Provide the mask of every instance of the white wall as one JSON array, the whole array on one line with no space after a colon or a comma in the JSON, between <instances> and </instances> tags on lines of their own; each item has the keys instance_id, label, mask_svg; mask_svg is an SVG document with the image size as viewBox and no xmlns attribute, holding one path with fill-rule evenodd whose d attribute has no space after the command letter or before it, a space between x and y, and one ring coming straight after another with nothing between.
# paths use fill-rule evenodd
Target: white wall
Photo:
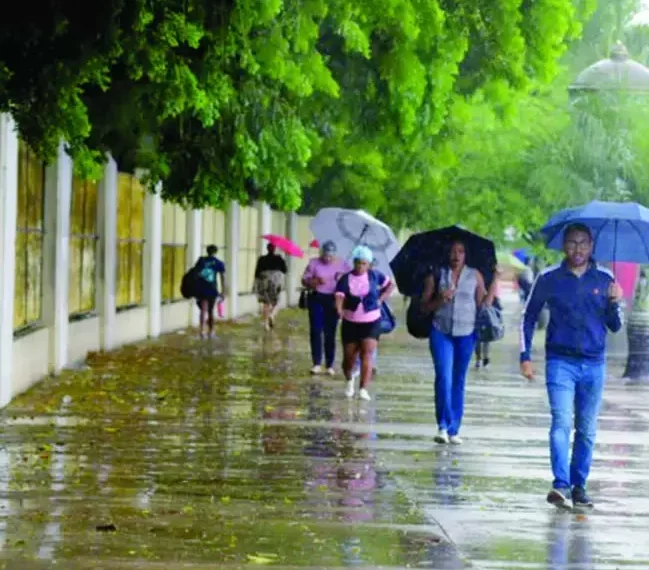
<instances>
[{"instance_id":1,"label":"white wall","mask_svg":"<svg viewBox=\"0 0 649 570\"><path fill-rule=\"evenodd\" d=\"M158 196L147 196L144 208L145 243L143 265L144 287L142 305L128 310L116 311L117 177L116 163L109 157L99 185L97 219L99 238L97 246L96 297L97 315L70 322L68 315L70 204L72 185L72 164L62 145L55 162L48 166L45 187L45 250L48 261L44 264L43 287L43 327L16 338L13 329L16 221L18 181L18 140L11 116L0 114L0 268L0 408L49 374L57 374L64 368L82 361L90 351L107 350L197 324L198 313L194 302L183 300L165 304L161 303L162 271L162 206ZM254 295L238 295L250 285L240 288L237 266L239 257L239 206L234 202L225 215L225 255L228 298L226 305L227 317L233 319L259 311ZM214 243L213 235L204 235L203 212L191 211L187 213L187 266L191 265L201 252L201 244ZM271 232L271 212L266 204L255 204L258 209L259 232ZM293 291L282 296L282 305L298 297ZM291 216L289 226L291 237L295 237L295 218ZM288 276L287 283L294 284L300 282L297 274Z\"/></svg>"}]
</instances>

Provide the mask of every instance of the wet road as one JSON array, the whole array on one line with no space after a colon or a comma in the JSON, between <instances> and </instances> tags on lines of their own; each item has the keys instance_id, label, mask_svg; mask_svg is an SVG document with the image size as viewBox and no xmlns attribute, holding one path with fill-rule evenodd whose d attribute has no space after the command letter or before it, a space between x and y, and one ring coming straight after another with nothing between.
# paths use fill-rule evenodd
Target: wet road
<instances>
[{"instance_id":1,"label":"wet road","mask_svg":"<svg viewBox=\"0 0 649 570\"><path fill-rule=\"evenodd\" d=\"M463 447L439 447L431 441L435 432L431 364L425 345L400 333L383 341L373 403L350 403L342 397L342 379L308 377L309 359L302 313L283 313L279 329L270 335L250 325L227 325L213 342L181 334L89 359L89 366L43 383L3 412L0 460L0 568L24 570L58 567L78 569L334 568L535 568L570 569L649 568L649 391L611 380L602 417L591 489L599 505L589 514L556 513L543 501L549 484L547 441L548 416L542 379L530 385L517 378L514 340L498 344L492 369L472 374L469 384Z\"/></svg>"}]
</instances>

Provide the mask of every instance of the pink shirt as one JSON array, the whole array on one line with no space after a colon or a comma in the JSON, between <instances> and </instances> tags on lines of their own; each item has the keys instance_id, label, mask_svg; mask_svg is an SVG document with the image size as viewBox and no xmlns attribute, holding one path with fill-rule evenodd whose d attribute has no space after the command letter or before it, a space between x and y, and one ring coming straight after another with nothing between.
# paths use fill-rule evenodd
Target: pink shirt
<instances>
[{"instance_id":1,"label":"pink shirt","mask_svg":"<svg viewBox=\"0 0 649 570\"><path fill-rule=\"evenodd\" d=\"M317 277L323 279L325 283L316 287L316 291L323 294L334 294L337 281L343 275L351 270L349 265L345 260L335 258L331 263L325 263L319 258L311 259L303 275L303 280L309 280Z\"/></svg>"},{"instance_id":2,"label":"pink shirt","mask_svg":"<svg viewBox=\"0 0 649 570\"><path fill-rule=\"evenodd\" d=\"M351 322L360 323L374 322L381 318L381 313L380 309L366 312L362 303L360 303L355 311L343 311L343 319ZM368 274L356 275L349 273L349 290L351 295L363 298L368 295L370 287ZM380 288L382 289L388 286L390 282L389 277L385 276L383 282L380 282ZM336 296L346 296L341 292L337 292Z\"/></svg>"}]
</instances>

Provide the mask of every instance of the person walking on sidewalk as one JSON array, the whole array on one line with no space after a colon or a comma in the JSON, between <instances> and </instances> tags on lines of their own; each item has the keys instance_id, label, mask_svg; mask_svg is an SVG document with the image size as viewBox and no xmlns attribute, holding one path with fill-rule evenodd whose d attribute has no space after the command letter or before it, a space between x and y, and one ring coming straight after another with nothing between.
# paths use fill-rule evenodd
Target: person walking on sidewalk
<instances>
[{"instance_id":1,"label":"person walking on sidewalk","mask_svg":"<svg viewBox=\"0 0 649 570\"><path fill-rule=\"evenodd\" d=\"M367 389L372 376L372 354L376 347L381 333L381 303L388 299L395 288L389 277L378 271L370 269L373 258L372 250L365 246L357 246L352 253L354 267L352 271L342 276L336 285L336 310L343 320L341 333L344 352L343 370L346 382L345 396L352 398L355 392L355 382L352 373L359 352L361 359L361 372L359 398L369 402L371 398Z\"/></svg>"},{"instance_id":2,"label":"person walking on sidewalk","mask_svg":"<svg viewBox=\"0 0 649 570\"><path fill-rule=\"evenodd\" d=\"M457 241L451 245L447 267L442 267L438 279L431 275L425 281L422 296L422 312L434 313L430 335L430 348L435 368L435 402L438 431L434 441L443 444L451 443L457 445L462 443L459 433L464 411L464 399L466 378L476 341L475 333L477 310L484 303L490 303L482 274L477 270L466 265L466 251L464 243Z\"/></svg>"},{"instance_id":3,"label":"person walking on sidewalk","mask_svg":"<svg viewBox=\"0 0 649 570\"><path fill-rule=\"evenodd\" d=\"M488 285L488 295L490 299L493 299L493 307L502 312L503 308L500 299L500 281L501 271L496 265L493 269L493 278L491 284ZM475 366L479 369L482 366L485 370L489 368L490 362L490 342L481 341L477 338L475 350L476 360Z\"/></svg>"},{"instance_id":4,"label":"person walking on sidewalk","mask_svg":"<svg viewBox=\"0 0 649 570\"><path fill-rule=\"evenodd\" d=\"M355 380L361 377L362 362L360 352L356 362L352 374L352 378ZM379 340L377 341L377 345L372 353L372 378L376 377L377 371L378 349ZM370 265L370 269L375 269L376 265L376 260L374 259Z\"/></svg>"},{"instance_id":5,"label":"person walking on sidewalk","mask_svg":"<svg viewBox=\"0 0 649 570\"><path fill-rule=\"evenodd\" d=\"M550 445L551 464L554 480L546 501L558 507L567 508L571 500L574 507L592 507L593 503L586 490L587 480L590 472L598 418L606 375L606 345L607 329L615 333L623 327L623 313L620 303L624 293L609 270L599 266L592 258L593 242L591 230L583 224L573 224L566 229L564 235L564 261L560 264L543 270L536 279L524 310L521 328L521 345L520 366L522 375L530 381L535 377L530 355L537 318L545 305L549 308L550 318L546 336L546 385L551 412ZM570 453L570 438L573 427L573 413L575 434L571 458Z\"/></svg>"},{"instance_id":6,"label":"person walking on sidewalk","mask_svg":"<svg viewBox=\"0 0 649 570\"><path fill-rule=\"evenodd\" d=\"M255 273L255 280L253 288L258 297L258 301L262 307L262 315L264 326L267 331L274 328L277 314L280 295L284 286L285 278L288 270L284 259L276 253L276 246L270 242L267 246L267 254L258 258Z\"/></svg>"},{"instance_id":7,"label":"person walking on sidewalk","mask_svg":"<svg viewBox=\"0 0 649 570\"><path fill-rule=\"evenodd\" d=\"M313 366L311 374L322 374L323 345L324 336L325 370L331 376L335 375L334 365L335 359L336 335L339 319L335 304L335 297L336 283L341 276L350 271L349 264L343 260L336 258L336 246L333 241L328 241L322 245L319 258L311 259L303 275L302 282L303 286L310 290L308 305L310 332L310 343Z\"/></svg>"},{"instance_id":8,"label":"person walking on sidewalk","mask_svg":"<svg viewBox=\"0 0 649 570\"><path fill-rule=\"evenodd\" d=\"M214 310L216 302L219 298L223 298L225 289L225 265L221 260L216 257L218 250L217 246L210 244L207 248L207 256L200 257L195 266L197 271L196 288L195 296L200 312L200 334L202 338L210 337L214 337ZM220 275L221 287L219 293L219 286L218 279Z\"/></svg>"}]
</instances>

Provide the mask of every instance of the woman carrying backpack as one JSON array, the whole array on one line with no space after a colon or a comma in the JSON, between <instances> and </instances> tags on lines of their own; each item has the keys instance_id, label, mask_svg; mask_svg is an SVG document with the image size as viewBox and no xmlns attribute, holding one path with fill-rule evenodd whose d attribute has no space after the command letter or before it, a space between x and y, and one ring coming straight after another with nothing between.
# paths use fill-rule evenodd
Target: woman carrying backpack
<instances>
[{"instance_id":1,"label":"woman carrying backpack","mask_svg":"<svg viewBox=\"0 0 649 570\"><path fill-rule=\"evenodd\" d=\"M435 400L438 429L435 441L439 443L462 444L459 434L464 408L465 381L476 341L476 321L477 309L484 303L491 304L493 297L487 293L483 276L479 271L466 265L466 250L463 241L454 241L451 246L448 262L440 271L438 279L432 276L427 277L421 299L422 312L433 313L429 342L435 368Z\"/></svg>"},{"instance_id":2,"label":"woman carrying backpack","mask_svg":"<svg viewBox=\"0 0 649 570\"><path fill-rule=\"evenodd\" d=\"M394 289L394 285L389 278L379 271L370 269L373 258L372 250L364 246L357 246L352 252L353 270L341 277L336 286L336 309L342 320L342 340L344 352L343 369L346 381L346 397L353 398L355 391L355 383L352 373L357 358L360 353L361 363L361 372L359 398L369 402L371 398L367 390L372 374L372 353L376 349L381 332L381 303L388 299Z\"/></svg>"}]
</instances>

